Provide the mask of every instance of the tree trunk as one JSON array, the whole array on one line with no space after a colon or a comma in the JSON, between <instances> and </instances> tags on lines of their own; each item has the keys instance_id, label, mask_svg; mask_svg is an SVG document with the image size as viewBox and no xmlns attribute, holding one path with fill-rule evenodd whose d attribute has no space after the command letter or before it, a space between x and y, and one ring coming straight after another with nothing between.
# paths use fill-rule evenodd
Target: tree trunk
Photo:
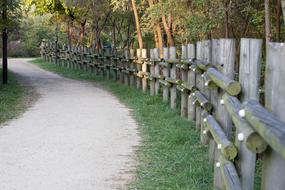
<instances>
[{"instance_id":1,"label":"tree trunk","mask_svg":"<svg viewBox=\"0 0 285 190\"><path fill-rule=\"evenodd\" d=\"M270 0L265 0L264 7L265 5L265 35L266 43L268 43L272 40L271 25L271 21L270 6Z\"/></svg>"},{"instance_id":2,"label":"tree trunk","mask_svg":"<svg viewBox=\"0 0 285 190\"><path fill-rule=\"evenodd\" d=\"M159 48L161 50L163 48L163 44L162 33L161 28L159 23L154 23L154 33L156 48ZM149 6L149 7L153 7L156 2L157 1L152 0L148 0Z\"/></svg>"},{"instance_id":3,"label":"tree trunk","mask_svg":"<svg viewBox=\"0 0 285 190\"><path fill-rule=\"evenodd\" d=\"M154 33L154 37L155 47L158 48L159 46L158 37L157 32L155 26L153 32Z\"/></svg>"},{"instance_id":4,"label":"tree trunk","mask_svg":"<svg viewBox=\"0 0 285 190\"><path fill-rule=\"evenodd\" d=\"M162 21L165 31L165 32L167 36L167 40L168 46L173 47L171 46L175 46L174 38L173 37L171 25L172 25L171 19L171 15L169 15L169 20L168 18L169 22L168 20L169 23L167 23L166 17L163 13L162 17Z\"/></svg>"},{"instance_id":5,"label":"tree trunk","mask_svg":"<svg viewBox=\"0 0 285 190\"><path fill-rule=\"evenodd\" d=\"M131 28L132 20L132 16L130 16L128 23L127 37L126 44L125 46L129 49L130 49L131 37Z\"/></svg>"},{"instance_id":6,"label":"tree trunk","mask_svg":"<svg viewBox=\"0 0 285 190\"><path fill-rule=\"evenodd\" d=\"M161 51L163 47L163 42L162 31L160 25L161 24L157 24L156 26L156 30L158 37L158 42L159 46L158 46Z\"/></svg>"},{"instance_id":7,"label":"tree trunk","mask_svg":"<svg viewBox=\"0 0 285 190\"><path fill-rule=\"evenodd\" d=\"M2 73L3 71L2 80L3 84L7 84L8 80L8 72L7 49L8 38L7 31L7 0L3 0L3 4L2 18L4 25L4 27L2 33L2 42L3 58L2 62L3 64Z\"/></svg>"},{"instance_id":8,"label":"tree trunk","mask_svg":"<svg viewBox=\"0 0 285 190\"><path fill-rule=\"evenodd\" d=\"M229 9L228 2L226 2L224 6L225 12L225 38L229 38L229 12L228 7Z\"/></svg>"},{"instance_id":9,"label":"tree trunk","mask_svg":"<svg viewBox=\"0 0 285 190\"><path fill-rule=\"evenodd\" d=\"M285 0L281 0L282 8L282 10L284 18L284 25L285 23Z\"/></svg>"},{"instance_id":10,"label":"tree trunk","mask_svg":"<svg viewBox=\"0 0 285 190\"><path fill-rule=\"evenodd\" d=\"M131 0L133 12L134 13L136 26L137 34L139 46L139 49L143 49L143 41L141 29L140 23L140 19L138 14L137 5L136 7L136 2L135 0Z\"/></svg>"},{"instance_id":11,"label":"tree trunk","mask_svg":"<svg viewBox=\"0 0 285 190\"><path fill-rule=\"evenodd\" d=\"M84 44L84 39L85 31L86 19L85 21L81 23L81 27L80 38L80 45L84 46L82 45L84 45L83 42Z\"/></svg>"},{"instance_id":12,"label":"tree trunk","mask_svg":"<svg viewBox=\"0 0 285 190\"><path fill-rule=\"evenodd\" d=\"M276 41L279 42L280 42L281 25L281 18L280 20L281 14L281 0L277 0L276 9L277 9L276 12Z\"/></svg>"},{"instance_id":13,"label":"tree trunk","mask_svg":"<svg viewBox=\"0 0 285 190\"><path fill-rule=\"evenodd\" d=\"M114 52L116 48L116 25L115 20L112 27L113 29L113 49L112 47L113 50L112 51Z\"/></svg>"},{"instance_id":14,"label":"tree trunk","mask_svg":"<svg viewBox=\"0 0 285 190\"><path fill-rule=\"evenodd\" d=\"M70 19L69 18L68 25L68 42L70 48L72 44L72 25L73 21Z\"/></svg>"}]
</instances>

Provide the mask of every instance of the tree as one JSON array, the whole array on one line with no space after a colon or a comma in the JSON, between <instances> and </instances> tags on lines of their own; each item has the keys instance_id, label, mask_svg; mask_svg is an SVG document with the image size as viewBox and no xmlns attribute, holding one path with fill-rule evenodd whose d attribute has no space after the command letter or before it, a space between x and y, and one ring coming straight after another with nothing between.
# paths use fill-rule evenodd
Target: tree
<instances>
[{"instance_id":1,"label":"tree","mask_svg":"<svg viewBox=\"0 0 285 190\"><path fill-rule=\"evenodd\" d=\"M271 17L270 4L270 0L265 0L264 4L265 8L265 33L266 43L268 43L272 40L271 25Z\"/></svg>"},{"instance_id":2,"label":"tree","mask_svg":"<svg viewBox=\"0 0 285 190\"><path fill-rule=\"evenodd\" d=\"M139 46L139 49L143 49L144 48L143 41L142 33L141 29L140 20L137 7L136 2L135 0L131 0L132 7L134 14L136 27L137 33L138 42Z\"/></svg>"},{"instance_id":3,"label":"tree","mask_svg":"<svg viewBox=\"0 0 285 190\"><path fill-rule=\"evenodd\" d=\"M0 5L1 11L1 15L0 24L2 32L2 48L3 58L2 62L3 66L3 75L2 82L3 84L7 84L8 80L8 62L7 58L8 52L7 53L8 37L8 29L12 27L15 23L18 20L20 11L19 10L19 1L17 0L10 0L9 2L6 0L2 0L1 4Z\"/></svg>"},{"instance_id":4,"label":"tree","mask_svg":"<svg viewBox=\"0 0 285 190\"><path fill-rule=\"evenodd\" d=\"M7 45L8 41L7 28L7 21L8 23L7 16L7 7L8 5L7 0L3 0L2 11L3 28L2 31L2 40L3 46L2 44L3 52L3 74L3 78L2 80L3 84L7 84L8 79L7 56Z\"/></svg>"},{"instance_id":5,"label":"tree","mask_svg":"<svg viewBox=\"0 0 285 190\"><path fill-rule=\"evenodd\" d=\"M284 20L284 25L285 23L285 0L281 0L282 8Z\"/></svg>"}]
</instances>

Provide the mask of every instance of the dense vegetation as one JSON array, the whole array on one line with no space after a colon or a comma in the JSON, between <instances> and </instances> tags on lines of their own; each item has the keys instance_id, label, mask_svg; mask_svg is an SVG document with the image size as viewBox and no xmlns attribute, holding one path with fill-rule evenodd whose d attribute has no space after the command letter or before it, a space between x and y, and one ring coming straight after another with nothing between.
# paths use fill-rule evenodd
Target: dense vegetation
<instances>
[{"instance_id":1,"label":"dense vegetation","mask_svg":"<svg viewBox=\"0 0 285 190\"><path fill-rule=\"evenodd\" d=\"M57 34L62 42L69 44L83 45L100 49L105 46L112 46L114 49L128 47L139 48L146 48L179 45L183 43L194 42L199 40L215 38L234 38L238 39L242 37L266 38L269 41L283 41L285 37L285 28L283 22L281 1L283 4L285 0L212 0L159 0L23 0L21 6L21 17L17 13L17 19L12 18L16 13L12 11L9 15L14 22L20 23L9 28L10 33L9 44L10 56L35 56L39 53L38 48L43 38L55 41ZM12 2L19 3L19 0L13 0Z\"/></svg>"}]
</instances>

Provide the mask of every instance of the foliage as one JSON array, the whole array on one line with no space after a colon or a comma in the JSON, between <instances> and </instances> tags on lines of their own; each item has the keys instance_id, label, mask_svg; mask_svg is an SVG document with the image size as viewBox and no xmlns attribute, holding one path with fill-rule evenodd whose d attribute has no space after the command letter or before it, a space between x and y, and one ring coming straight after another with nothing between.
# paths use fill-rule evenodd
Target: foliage
<instances>
[{"instance_id":1,"label":"foliage","mask_svg":"<svg viewBox=\"0 0 285 190\"><path fill-rule=\"evenodd\" d=\"M1 0L0 7L0 11L1 15L0 20L0 27L1 31L4 27L11 29L11 28L13 29L19 22L20 17L21 19L21 1L19 0L10 0L6 2L5 0ZM3 11L6 10L7 12L7 21L3 20Z\"/></svg>"},{"instance_id":2,"label":"foliage","mask_svg":"<svg viewBox=\"0 0 285 190\"><path fill-rule=\"evenodd\" d=\"M168 25L175 44L176 45L212 38L238 38L245 37L264 38L264 6L262 0L238 0L234 1L228 0L183 0L179 1L175 0L135 0L141 20L140 23L145 46L150 47L157 46L156 39L161 37L164 45L169 44L169 36L166 38L167 31L163 22L163 16L166 16ZM84 45L100 49L105 45L112 44L113 48L137 47L137 34L132 7L129 0L45 0L41 1L29 0L24 0L26 6L34 6L37 14L53 14L54 24L61 24L61 30L67 33L66 38L69 38L70 43ZM277 0L271 3L273 35L278 39L278 33L281 33L281 40L284 40L285 32L285 27L280 22L281 27L280 32L277 26L278 17L282 19L282 14L277 15ZM158 37L154 27L158 27L162 30L162 35Z\"/></svg>"}]
</instances>

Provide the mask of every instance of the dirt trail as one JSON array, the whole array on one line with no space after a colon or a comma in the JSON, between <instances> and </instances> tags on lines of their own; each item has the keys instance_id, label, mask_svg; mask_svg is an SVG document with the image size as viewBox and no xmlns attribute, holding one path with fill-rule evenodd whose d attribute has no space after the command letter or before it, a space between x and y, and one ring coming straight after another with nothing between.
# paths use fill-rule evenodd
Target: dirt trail
<instances>
[{"instance_id":1,"label":"dirt trail","mask_svg":"<svg viewBox=\"0 0 285 190\"><path fill-rule=\"evenodd\" d=\"M22 82L32 85L40 97L21 117L8 123L0 128L0 190L94 190L125 189L128 182L132 179L134 167L134 156L135 147L139 145L139 139L136 122L130 115L130 111L111 94L97 87L90 83L67 79L60 76L43 70L29 63L27 59L14 59L9 61L10 69L19 75Z\"/></svg>"}]
</instances>

